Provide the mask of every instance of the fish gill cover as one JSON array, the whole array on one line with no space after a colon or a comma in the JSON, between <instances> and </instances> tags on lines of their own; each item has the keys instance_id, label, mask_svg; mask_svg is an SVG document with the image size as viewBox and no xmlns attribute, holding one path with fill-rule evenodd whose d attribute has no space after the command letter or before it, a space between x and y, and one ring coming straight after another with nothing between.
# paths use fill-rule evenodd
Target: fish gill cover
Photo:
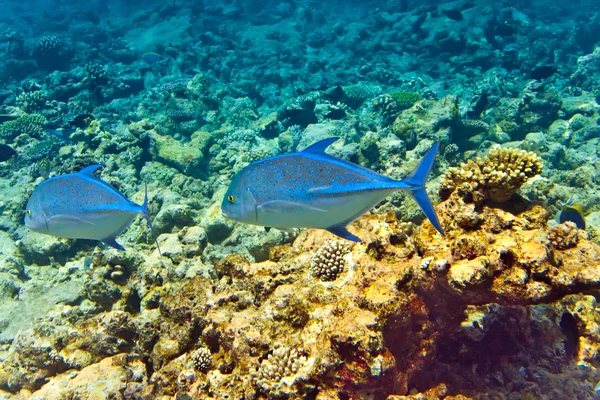
<instances>
[{"instance_id":1,"label":"fish gill cover","mask_svg":"<svg viewBox=\"0 0 600 400\"><path fill-rule=\"evenodd\" d=\"M3 0L0 18L0 309L0 399L115 398L140 399L272 399L598 398L600 357L598 298L600 283L600 159L600 2L589 0L558 2L381 0L377 1L105 1ZM299 151L330 137L339 137L326 154L353 163L359 172L400 180L408 177L435 142L441 146L425 186L445 235L441 236L407 192L391 193L377 205L352 203L362 215L346 229L362 242L350 242L321 229L268 229L225 219L220 206L236 173L262 159ZM40 235L23 225L28 199L40 183L98 164L104 167L96 177L122 195L122 204L143 204L148 186L147 208L162 251L161 258L145 220L137 218L114 230L123 252L91 240ZM577 223L565 215L565 204L576 195ZM75 218L77 225L94 222ZM328 174L313 167L311 174Z\"/></svg>"}]
</instances>

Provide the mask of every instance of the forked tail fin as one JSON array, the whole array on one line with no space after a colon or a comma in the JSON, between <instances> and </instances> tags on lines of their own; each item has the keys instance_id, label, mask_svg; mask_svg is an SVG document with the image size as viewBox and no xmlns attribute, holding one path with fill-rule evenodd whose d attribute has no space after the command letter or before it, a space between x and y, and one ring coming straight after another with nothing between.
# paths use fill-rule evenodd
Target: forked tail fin
<instances>
[{"instance_id":1,"label":"forked tail fin","mask_svg":"<svg viewBox=\"0 0 600 400\"><path fill-rule=\"evenodd\" d=\"M400 182L407 184L412 192L414 198L434 227L444 236L444 233L434 208L427 195L425 187L428 175L433 165L439 146L439 142L436 142L421 160L419 164L409 176Z\"/></svg>"},{"instance_id":2,"label":"forked tail fin","mask_svg":"<svg viewBox=\"0 0 600 400\"><path fill-rule=\"evenodd\" d=\"M145 185L145 194L144 201L142 205L143 216L146 218L148 224L156 244L160 257L162 258L162 253L158 244L157 237L153 228L153 226L149 215L148 208L148 200L147 185Z\"/></svg>"}]
</instances>

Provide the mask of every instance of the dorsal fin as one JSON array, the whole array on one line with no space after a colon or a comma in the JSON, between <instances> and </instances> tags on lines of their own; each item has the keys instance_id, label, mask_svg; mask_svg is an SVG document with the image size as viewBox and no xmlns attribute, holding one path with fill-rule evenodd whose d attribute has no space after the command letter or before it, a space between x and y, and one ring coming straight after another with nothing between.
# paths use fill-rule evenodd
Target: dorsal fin
<instances>
[{"instance_id":1,"label":"dorsal fin","mask_svg":"<svg viewBox=\"0 0 600 400\"><path fill-rule=\"evenodd\" d=\"M338 137L332 137L320 141L313 144L307 148L302 151L304 153L308 153L320 155L325 155L325 150L333 143L339 139Z\"/></svg>"},{"instance_id":2,"label":"dorsal fin","mask_svg":"<svg viewBox=\"0 0 600 400\"><path fill-rule=\"evenodd\" d=\"M94 173L97 169L101 168L101 165L97 164L93 164L95 165L91 165L84 168L80 171L77 173L84 175L92 177L94 177Z\"/></svg>"}]
</instances>

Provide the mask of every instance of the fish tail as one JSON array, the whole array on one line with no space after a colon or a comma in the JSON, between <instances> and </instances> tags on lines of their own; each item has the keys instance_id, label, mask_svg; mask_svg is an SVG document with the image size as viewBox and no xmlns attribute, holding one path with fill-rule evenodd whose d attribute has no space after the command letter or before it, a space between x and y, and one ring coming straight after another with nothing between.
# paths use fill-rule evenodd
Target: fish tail
<instances>
[{"instance_id":1,"label":"fish tail","mask_svg":"<svg viewBox=\"0 0 600 400\"><path fill-rule=\"evenodd\" d=\"M162 253L158 244L157 237L153 228L153 226L149 215L148 208L148 200L147 183L145 186L145 194L144 201L141 207L142 209L143 215L147 221L155 242L159 253L159 255L162 259Z\"/></svg>"},{"instance_id":2,"label":"fish tail","mask_svg":"<svg viewBox=\"0 0 600 400\"><path fill-rule=\"evenodd\" d=\"M429 174L433 165L439 146L439 142L436 142L421 160L419 164L409 176L401 181L403 184L407 184L412 192L414 198L434 227L444 236L444 233L434 208L426 193L425 185Z\"/></svg>"}]
</instances>

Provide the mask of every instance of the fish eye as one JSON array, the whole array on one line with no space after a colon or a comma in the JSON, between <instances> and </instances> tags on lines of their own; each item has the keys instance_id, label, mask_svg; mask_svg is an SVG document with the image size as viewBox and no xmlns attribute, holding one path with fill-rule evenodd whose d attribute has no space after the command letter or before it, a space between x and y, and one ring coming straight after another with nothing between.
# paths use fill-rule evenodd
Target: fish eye
<instances>
[{"instance_id":1,"label":"fish eye","mask_svg":"<svg viewBox=\"0 0 600 400\"><path fill-rule=\"evenodd\" d=\"M32 213L30 209L27 209L26 212L27 215L30 216L31 216Z\"/></svg>"},{"instance_id":2,"label":"fish eye","mask_svg":"<svg viewBox=\"0 0 600 400\"><path fill-rule=\"evenodd\" d=\"M227 198L230 203L234 203L235 201L235 196L233 195L228 195L228 197Z\"/></svg>"}]
</instances>

